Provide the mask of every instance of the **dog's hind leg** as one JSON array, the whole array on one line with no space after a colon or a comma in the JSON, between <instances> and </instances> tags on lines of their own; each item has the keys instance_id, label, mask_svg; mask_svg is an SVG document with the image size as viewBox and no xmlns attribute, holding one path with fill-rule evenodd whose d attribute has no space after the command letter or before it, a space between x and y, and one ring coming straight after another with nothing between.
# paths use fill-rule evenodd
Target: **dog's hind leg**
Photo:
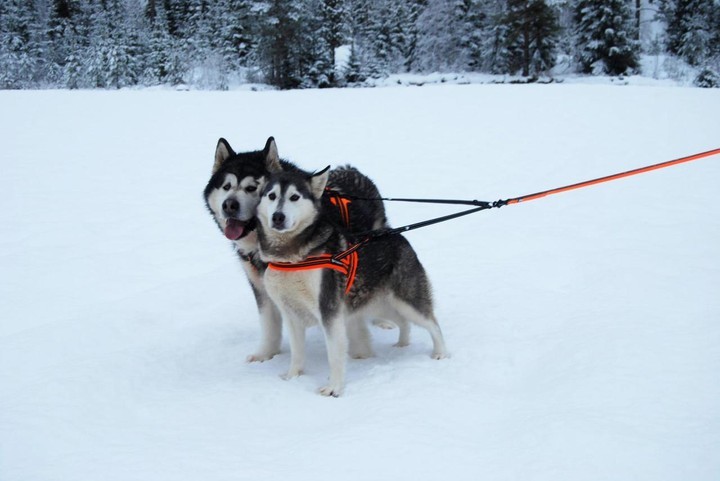
<instances>
[{"instance_id":1,"label":"dog's hind leg","mask_svg":"<svg viewBox=\"0 0 720 481\"><path fill-rule=\"evenodd\" d=\"M394 347L407 347L410 343L410 324L405 318L400 318L395 321L398 327L399 331L398 340Z\"/></svg>"},{"instance_id":2,"label":"dog's hind leg","mask_svg":"<svg viewBox=\"0 0 720 481\"><path fill-rule=\"evenodd\" d=\"M407 322L411 322L425 328L431 336L433 344L433 351L431 357L434 359L442 359L447 357L448 355L443 336L439 325L431 309L431 306L423 306L422 311L429 313L424 314L414 306L402 300L395 297L392 304L399 316Z\"/></svg>"},{"instance_id":3,"label":"dog's hind leg","mask_svg":"<svg viewBox=\"0 0 720 481\"><path fill-rule=\"evenodd\" d=\"M404 319L398 319L399 316L395 316L394 320L380 319L374 319L372 322L373 325L382 329L390 330L397 327L399 331L398 341L393 347L405 347L409 345L410 341L410 324Z\"/></svg>"},{"instance_id":4,"label":"dog's hind leg","mask_svg":"<svg viewBox=\"0 0 720 481\"><path fill-rule=\"evenodd\" d=\"M349 345L349 356L354 359L364 359L372 357L374 354L371 347L371 336L365 320L359 316L353 316L349 318L348 317L346 326Z\"/></svg>"}]
</instances>

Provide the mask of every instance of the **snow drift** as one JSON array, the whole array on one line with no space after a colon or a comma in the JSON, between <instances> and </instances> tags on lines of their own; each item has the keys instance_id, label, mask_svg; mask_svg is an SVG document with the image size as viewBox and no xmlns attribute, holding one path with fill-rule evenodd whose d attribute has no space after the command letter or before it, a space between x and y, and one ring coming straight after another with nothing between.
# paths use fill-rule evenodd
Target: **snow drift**
<instances>
[{"instance_id":1,"label":"snow drift","mask_svg":"<svg viewBox=\"0 0 720 481\"><path fill-rule=\"evenodd\" d=\"M430 338L415 328L410 348L392 348L396 333L374 330L376 358L349 362L346 396L328 400L313 393L327 372L323 339L318 330L309 332L307 375L287 383L278 378L288 363L288 350L266 364L243 363L258 341L257 316L251 292L230 247L204 209L201 192L209 175L216 138L226 136L237 149L260 149L269 135L276 136L281 154L309 169L350 162L374 179L384 195L497 199L530 193L718 147L717 122L720 98L715 90L584 85L483 86L473 85L394 89L269 92L0 92L3 173L0 177L0 480L45 480L432 479L503 480L715 480L720 478L720 295L720 221L716 205L720 158L711 158L625 180L479 214L408 234L433 281L439 318L453 358L439 362L429 359ZM451 211L449 207L387 204L391 222L400 225Z\"/></svg>"}]
</instances>

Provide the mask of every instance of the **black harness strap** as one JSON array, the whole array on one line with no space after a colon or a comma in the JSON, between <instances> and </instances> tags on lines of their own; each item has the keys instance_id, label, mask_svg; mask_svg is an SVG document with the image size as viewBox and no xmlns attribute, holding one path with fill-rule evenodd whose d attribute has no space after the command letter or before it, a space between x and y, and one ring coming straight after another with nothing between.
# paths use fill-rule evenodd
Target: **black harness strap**
<instances>
[{"instance_id":1,"label":"black harness strap","mask_svg":"<svg viewBox=\"0 0 720 481\"><path fill-rule=\"evenodd\" d=\"M358 236L367 238L363 241L364 244L370 240L389 235L402 233L461 217L481 211L501 207L507 204L507 201L499 200L494 202L476 201L478 200L466 201L447 200L439 203L456 204L465 204L476 205L477 207L459 212L415 223L399 227L380 229L363 233ZM420 199L412 201L420 202L435 203L435 200L428 200ZM402 199L393 199L397 201Z\"/></svg>"},{"instance_id":2,"label":"black harness strap","mask_svg":"<svg viewBox=\"0 0 720 481\"><path fill-rule=\"evenodd\" d=\"M427 199L405 198L390 198L386 197L376 198L370 198L345 195L344 197L354 200L373 201L389 201L404 202L423 203L442 204L467 205L484 206L491 203L485 201L473 200L440 199Z\"/></svg>"}]
</instances>

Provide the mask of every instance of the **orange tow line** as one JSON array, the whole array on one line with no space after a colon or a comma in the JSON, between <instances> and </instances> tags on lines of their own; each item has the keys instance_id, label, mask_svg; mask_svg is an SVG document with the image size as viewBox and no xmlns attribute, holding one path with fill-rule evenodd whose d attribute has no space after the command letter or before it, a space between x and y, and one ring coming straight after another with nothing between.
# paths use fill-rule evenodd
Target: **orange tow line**
<instances>
[{"instance_id":1,"label":"orange tow line","mask_svg":"<svg viewBox=\"0 0 720 481\"><path fill-rule=\"evenodd\" d=\"M503 201L507 205L515 204L521 202L525 202L541 198L551 195L594 185L648 172L671 166L696 160L715 155L720 154L720 148L652 165L628 171L586 181L574 184L527 195Z\"/></svg>"}]
</instances>

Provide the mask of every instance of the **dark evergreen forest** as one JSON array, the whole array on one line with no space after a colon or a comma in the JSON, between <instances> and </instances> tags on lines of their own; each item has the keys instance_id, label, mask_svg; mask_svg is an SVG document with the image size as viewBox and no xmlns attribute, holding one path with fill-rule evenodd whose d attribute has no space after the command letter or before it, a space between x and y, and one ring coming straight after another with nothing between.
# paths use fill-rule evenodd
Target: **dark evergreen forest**
<instances>
[{"instance_id":1,"label":"dark evergreen forest","mask_svg":"<svg viewBox=\"0 0 720 481\"><path fill-rule=\"evenodd\" d=\"M466 72L518 75L530 78L545 77L561 58L573 72L595 75L620 75L640 72L640 55L666 53L695 68L712 87L720 64L720 3L716 0L265 0L0 0L0 88L108 88L187 84L198 88L223 89L232 84L262 82L284 89L347 86L395 73ZM662 34L642 43L640 31L651 10L650 20L662 25ZM342 68L338 68L338 47L346 53Z\"/></svg>"}]
</instances>

